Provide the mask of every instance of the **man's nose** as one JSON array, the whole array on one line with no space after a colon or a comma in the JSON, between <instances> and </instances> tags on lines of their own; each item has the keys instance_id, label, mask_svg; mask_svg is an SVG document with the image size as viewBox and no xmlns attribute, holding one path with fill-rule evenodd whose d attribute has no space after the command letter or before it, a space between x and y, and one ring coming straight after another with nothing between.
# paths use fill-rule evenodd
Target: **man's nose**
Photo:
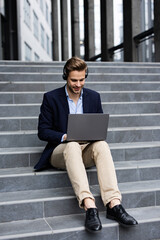
<instances>
[{"instance_id":1,"label":"man's nose","mask_svg":"<svg viewBox=\"0 0 160 240\"><path fill-rule=\"evenodd\" d=\"M80 81L77 81L77 86L80 87L81 86Z\"/></svg>"}]
</instances>

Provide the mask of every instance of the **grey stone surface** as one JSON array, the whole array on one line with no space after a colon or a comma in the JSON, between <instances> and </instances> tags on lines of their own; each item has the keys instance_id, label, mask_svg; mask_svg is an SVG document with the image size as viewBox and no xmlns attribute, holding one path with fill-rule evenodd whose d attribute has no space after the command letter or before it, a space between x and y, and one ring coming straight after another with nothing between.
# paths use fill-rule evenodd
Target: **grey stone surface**
<instances>
[{"instance_id":1,"label":"grey stone surface","mask_svg":"<svg viewBox=\"0 0 160 240\"><path fill-rule=\"evenodd\" d=\"M144 145L141 143L136 143L140 145L138 147L138 145L133 147L133 145L134 144L130 143L127 149L125 145L126 144L123 144L124 148L112 148L112 146L110 143L112 156L115 161L127 161L149 159L154 159L159 158L160 154L160 146L158 145L159 146L154 145L154 144L150 146L145 144Z\"/></svg>"},{"instance_id":2,"label":"grey stone surface","mask_svg":"<svg viewBox=\"0 0 160 240\"><path fill-rule=\"evenodd\" d=\"M42 201L41 203L35 202L37 203L30 203L6 205L0 206L0 210L1 214L0 217L0 221L1 223L6 222L21 220L28 220L40 218L43 218L43 205Z\"/></svg>"},{"instance_id":3,"label":"grey stone surface","mask_svg":"<svg viewBox=\"0 0 160 240\"><path fill-rule=\"evenodd\" d=\"M139 102L148 101L146 102L153 101L160 101L160 91L154 92L131 92L107 91L99 91L100 93L102 102ZM28 103L41 103L42 101L44 92L40 92L36 91L38 92L31 92L15 93L9 92L4 93L2 92L0 96L0 100L1 104L7 104L15 103L19 104L19 103L23 104Z\"/></svg>"},{"instance_id":4,"label":"grey stone surface","mask_svg":"<svg viewBox=\"0 0 160 240\"><path fill-rule=\"evenodd\" d=\"M11 171L10 172L10 173L12 177L6 178L7 174L9 174L9 172L3 172L3 176L1 176L0 181L0 192L16 191L31 190L38 189L51 188L56 187L54 188L62 187L66 187L70 186L70 182L66 173L64 172L63 172L60 174L43 174L34 173L22 172L22 169L19 169L19 175L18 173L12 176ZM2 175L2 170L1 173ZM62 180L63 178L63 182Z\"/></svg>"},{"instance_id":5,"label":"grey stone surface","mask_svg":"<svg viewBox=\"0 0 160 240\"><path fill-rule=\"evenodd\" d=\"M23 219L30 219L34 218L34 216L43 212L43 216L47 217L51 217L67 215L71 215L81 213L84 211L78 207L78 203L71 187L69 188L46 189L30 191L8 192L0 194L0 209L2 209L2 221L15 220L19 219L23 217ZM143 182L134 183L134 187L131 192L130 189L131 183L125 185L128 191L127 192L123 191L124 184L119 184L122 193L123 199L122 205L123 204L125 208L137 208L151 206L155 206L156 198L156 189L153 185L160 183L157 181L146 182L146 187L143 186ZM92 186L91 191L95 197L97 206L100 211L104 211L105 208L100 197L99 186ZM151 188L151 185L153 189L147 192L147 183ZM28 207L27 214L25 214L26 206ZM43 211L42 208L43 204L44 206ZM160 189L160 186L156 188ZM139 184L141 187L140 189Z\"/></svg>"},{"instance_id":6,"label":"grey stone surface","mask_svg":"<svg viewBox=\"0 0 160 240\"><path fill-rule=\"evenodd\" d=\"M142 240L151 239L152 236L156 238L159 236L158 223L159 215L160 211L159 207L154 208L152 207L147 208L140 208L127 211L138 220L139 224L136 228L125 228L119 227L119 225L114 221L109 220L105 218L105 212L100 213L100 218L102 222L103 227L101 231L97 234L91 234L84 231L84 222L85 216L84 214L68 216L62 216L51 218L46 218L46 220L49 225L47 225L45 221L41 219L37 220L27 221L19 221L10 223L6 223L0 224L1 234L1 238L5 236L12 236L13 234L18 237L15 239L21 239L22 235L24 238L22 239L46 239L43 237L47 236L46 240L47 239L51 239L48 234L53 234L52 237L54 236L54 239L62 239L65 235L67 239L82 239L86 238L89 239L100 239L107 239L111 237L116 240L123 239L139 239L140 236ZM36 237L39 232L39 238ZM17 229L22 229L18 232ZM150 224L151 228L147 226ZM64 225L61 225L63 221ZM142 233L145 231L145 234ZM117 237L120 236L120 238Z\"/></svg>"},{"instance_id":7,"label":"grey stone surface","mask_svg":"<svg viewBox=\"0 0 160 240\"><path fill-rule=\"evenodd\" d=\"M23 132L15 132L15 134L12 133L11 135L5 134L0 134L0 148L15 147L19 146L20 147L25 147L40 146L44 146L45 143L44 142L39 140L37 136L37 133L27 132L25 132L21 131Z\"/></svg>"},{"instance_id":8,"label":"grey stone surface","mask_svg":"<svg viewBox=\"0 0 160 240\"><path fill-rule=\"evenodd\" d=\"M113 239L117 240L140 239L145 240L158 239L159 235L160 209L160 187L159 183L160 169L159 157L160 153L159 129L160 117L160 75L160 64L146 63L88 63L91 69L85 86L100 92L103 104L104 111L111 114L109 126L108 139L115 164L120 189L123 196L123 205L127 208L135 208L127 210L140 222L136 229L123 229L115 222L105 218L105 211L100 214L103 225L103 229L98 236L88 234L84 229L84 214L74 215L82 212L79 208L66 172L53 169L37 173L33 172L32 166L37 162L44 147L45 143L40 143L36 135L38 114L44 92L64 85L66 83L62 79L62 71L64 62L40 63L9 62L2 61L0 65L0 132L0 202L0 221L16 221L0 224L0 239L11 239L61 239ZM97 205L101 212L105 210L99 194L99 187L92 184L98 184L96 170L93 168L86 171L96 200ZM39 221L38 218L48 217ZM26 221L22 219L36 219Z\"/></svg>"},{"instance_id":9,"label":"grey stone surface","mask_svg":"<svg viewBox=\"0 0 160 240\"><path fill-rule=\"evenodd\" d=\"M3 131L15 131L20 130L20 120L18 119L0 119L0 129L1 133Z\"/></svg>"},{"instance_id":10,"label":"grey stone surface","mask_svg":"<svg viewBox=\"0 0 160 240\"><path fill-rule=\"evenodd\" d=\"M139 74L133 73L90 73L88 76L87 80L90 81L132 81L157 81L157 83L160 79L160 77L159 73L148 73L147 75L142 73L137 73ZM9 73L1 72L0 75L0 81L23 81L24 78L26 82L27 81L62 81L62 73L40 73L42 74L36 73L13 73Z\"/></svg>"},{"instance_id":11,"label":"grey stone surface","mask_svg":"<svg viewBox=\"0 0 160 240\"><path fill-rule=\"evenodd\" d=\"M156 194L156 205L160 205L160 191L157 191Z\"/></svg>"},{"instance_id":12,"label":"grey stone surface","mask_svg":"<svg viewBox=\"0 0 160 240\"><path fill-rule=\"evenodd\" d=\"M149 91L156 91L160 90L160 83L158 82L131 82L127 81L119 82L115 82L99 81L101 82L94 81L90 81L86 80L86 82L85 86L94 90L99 91ZM38 91L50 91L53 89L64 86L65 85L65 81L60 81L56 82L52 81L48 82L44 81L39 82L35 81L29 82L25 81L19 82L9 82L5 81L7 82L0 82L0 92L6 91L13 92Z\"/></svg>"},{"instance_id":13,"label":"grey stone surface","mask_svg":"<svg viewBox=\"0 0 160 240\"><path fill-rule=\"evenodd\" d=\"M16 116L16 117L20 116L18 117L27 116L38 116L40 109L40 104L25 104L27 105L19 104L20 105L14 104L10 104L12 105L0 105L0 117L11 117Z\"/></svg>"},{"instance_id":14,"label":"grey stone surface","mask_svg":"<svg viewBox=\"0 0 160 240\"><path fill-rule=\"evenodd\" d=\"M102 103L104 113L115 114L125 114L146 113L159 113L160 111L160 102L139 102L131 103L133 102L127 103L123 103L119 102L121 103Z\"/></svg>"},{"instance_id":15,"label":"grey stone surface","mask_svg":"<svg viewBox=\"0 0 160 240\"><path fill-rule=\"evenodd\" d=\"M34 173L32 168L21 168L9 169L0 170L1 179L0 177L0 192L13 191L18 191L27 190L40 189L58 187L66 187L70 186L70 182L67 175L65 171L60 171L52 169L50 171L40 172ZM160 170L160 166L158 165L152 166L152 159L147 165L143 164L144 165L132 165L126 168L122 167L116 167L117 177L119 182L126 182L151 180L155 180L159 178ZM87 174L88 174L89 181L92 186L98 183L97 178L97 173L95 168L88 170ZM150 175L149 173L150 170Z\"/></svg>"},{"instance_id":16,"label":"grey stone surface","mask_svg":"<svg viewBox=\"0 0 160 240\"><path fill-rule=\"evenodd\" d=\"M109 124L109 128L117 128L124 127L122 128L129 127L135 127L158 126L160 121L160 115L158 112L156 116L156 114L137 114L129 116L130 115L110 115ZM20 117L18 118L14 117L8 118L10 117L2 118L0 120L0 131L10 131L29 130L37 130L38 122L38 116L34 116L36 117L23 117L25 118Z\"/></svg>"},{"instance_id":17,"label":"grey stone surface","mask_svg":"<svg viewBox=\"0 0 160 240\"><path fill-rule=\"evenodd\" d=\"M105 101L110 102L132 102L151 101L159 101L160 99L160 92L128 92L120 92L116 91L118 92L104 92L100 93L101 97L101 100L105 102Z\"/></svg>"},{"instance_id":18,"label":"grey stone surface","mask_svg":"<svg viewBox=\"0 0 160 240\"><path fill-rule=\"evenodd\" d=\"M8 168L23 167L28 167L29 165L29 160L30 162L29 155L30 154L6 154L8 155L4 154L1 154L0 157L0 168Z\"/></svg>"},{"instance_id":19,"label":"grey stone surface","mask_svg":"<svg viewBox=\"0 0 160 240\"><path fill-rule=\"evenodd\" d=\"M160 68L157 66L151 66L151 65L147 67L147 66L129 66L123 64L122 66L116 66L115 62L112 66L107 63L103 64L104 63L97 64L91 63L91 66L89 63L89 72L91 73L95 72L96 74L97 72L102 73L125 73L123 72L128 73L158 73L160 72ZM62 73L63 69L63 65L61 64L58 65L54 63L52 66L48 64L44 64L40 66L40 63L38 67L37 64L27 66L25 62L25 65L18 65L20 66L12 65L0 65L0 72L18 72L25 73L29 72L49 73ZM100 66L97 68L96 69L94 65Z\"/></svg>"},{"instance_id":20,"label":"grey stone surface","mask_svg":"<svg viewBox=\"0 0 160 240\"><path fill-rule=\"evenodd\" d=\"M132 116L126 115L110 115L109 124L109 128L114 127L128 127L149 126L158 126L160 121L160 116L159 112L156 116L156 114L152 114L144 115L146 114L130 115Z\"/></svg>"},{"instance_id":21,"label":"grey stone surface","mask_svg":"<svg viewBox=\"0 0 160 240\"><path fill-rule=\"evenodd\" d=\"M128 130L130 129L119 130L119 131L115 129L108 130L107 138L107 142L110 143L130 143L135 142L133 143L140 142L145 142L160 141L160 129L155 127L155 129L153 130L149 128L150 129L139 129L133 130L135 129ZM15 147L18 145L20 147L44 146L45 146L45 142L38 139L37 132L36 130L30 131L31 130L27 130L25 131L6 132L2 132L0 135L0 148Z\"/></svg>"},{"instance_id":22,"label":"grey stone surface","mask_svg":"<svg viewBox=\"0 0 160 240\"><path fill-rule=\"evenodd\" d=\"M159 113L160 111L160 102L151 102L131 103L104 103L103 101L102 105L104 112L104 113L115 114L122 114L149 113ZM27 116L38 116L40 111L40 104L36 103L38 104L12 104L0 105L0 117L5 117L20 116L18 117Z\"/></svg>"},{"instance_id":23,"label":"grey stone surface","mask_svg":"<svg viewBox=\"0 0 160 240\"><path fill-rule=\"evenodd\" d=\"M137 226L136 229L131 228L131 229L126 230L122 228L120 228L119 235L119 239L122 240L129 240L127 239L133 240L137 239L154 240L159 240L160 234L159 221L154 221L156 222L144 223L143 223Z\"/></svg>"},{"instance_id":24,"label":"grey stone surface","mask_svg":"<svg viewBox=\"0 0 160 240\"><path fill-rule=\"evenodd\" d=\"M148 129L136 129L136 127L134 131L134 129L128 130L113 130L115 129L108 131L107 138L107 142L110 143L120 143L139 142L143 142L159 141L160 139L160 129L154 129L156 130Z\"/></svg>"},{"instance_id":25,"label":"grey stone surface","mask_svg":"<svg viewBox=\"0 0 160 240\"><path fill-rule=\"evenodd\" d=\"M38 219L36 220L29 220L17 221L10 223L1 223L0 226L0 239L3 239L3 237L8 236L7 240L8 238L9 240L11 236L13 240L13 238L14 234L17 240L21 234L26 234L30 235L34 233L34 235L30 238L33 239L32 237L35 235L36 237L36 233L42 234L46 233L51 234L52 232L50 228L47 223L46 223L44 219ZM21 237L20 238L21 240Z\"/></svg>"},{"instance_id":26,"label":"grey stone surface","mask_svg":"<svg viewBox=\"0 0 160 240\"><path fill-rule=\"evenodd\" d=\"M38 117L36 117L32 119L27 118L29 119L21 119L21 130L37 130L38 126Z\"/></svg>"}]
</instances>

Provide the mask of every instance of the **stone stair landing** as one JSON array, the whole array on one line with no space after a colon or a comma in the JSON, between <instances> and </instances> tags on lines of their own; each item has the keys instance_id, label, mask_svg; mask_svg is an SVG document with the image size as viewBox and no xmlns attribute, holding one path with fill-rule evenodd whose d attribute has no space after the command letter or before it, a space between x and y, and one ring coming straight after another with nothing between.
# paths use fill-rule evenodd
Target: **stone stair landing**
<instances>
[{"instance_id":1,"label":"stone stair landing","mask_svg":"<svg viewBox=\"0 0 160 240\"><path fill-rule=\"evenodd\" d=\"M160 234L160 119L160 63L111 63L89 62L89 75L86 81L86 87L90 88L99 92L101 96L104 112L110 114L109 128L107 139L113 156L120 190L123 196L123 204L127 211L137 219L139 223L137 227L130 229L121 228L117 222L105 219L105 210L100 197L96 168L92 168L87 170L90 185L100 212L103 229L97 234L92 234L85 231L84 225L85 213L79 207L66 172L55 169L51 169L40 172L34 172L33 167L38 160L46 143L37 139L37 125L40 108L44 92L63 86L65 82L62 78L62 73L64 62L37 63L10 61L0 61L0 68L0 239L33 240L86 239L139 240L160 240Z\"/></svg>"}]
</instances>

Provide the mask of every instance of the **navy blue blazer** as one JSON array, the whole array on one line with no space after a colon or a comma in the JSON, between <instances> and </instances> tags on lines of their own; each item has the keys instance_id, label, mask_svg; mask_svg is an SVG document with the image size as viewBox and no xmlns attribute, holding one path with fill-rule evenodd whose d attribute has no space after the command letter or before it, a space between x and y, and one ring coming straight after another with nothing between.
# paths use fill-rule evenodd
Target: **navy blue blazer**
<instances>
[{"instance_id":1,"label":"navy blue blazer","mask_svg":"<svg viewBox=\"0 0 160 240\"><path fill-rule=\"evenodd\" d=\"M40 110L39 120L38 127L38 135L39 139L48 142L38 162L35 166L35 170L40 170L44 168L49 165L49 160L54 149L56 147L61 143L61 139L63 135L67 132L67 128L69 109L68 103L65 91L65 86L60 88L59 88L44 94L43 101ZM103 113L100 96L100 94L92 90L83 87L83 113Z\"/></svg>"}]
</instances>

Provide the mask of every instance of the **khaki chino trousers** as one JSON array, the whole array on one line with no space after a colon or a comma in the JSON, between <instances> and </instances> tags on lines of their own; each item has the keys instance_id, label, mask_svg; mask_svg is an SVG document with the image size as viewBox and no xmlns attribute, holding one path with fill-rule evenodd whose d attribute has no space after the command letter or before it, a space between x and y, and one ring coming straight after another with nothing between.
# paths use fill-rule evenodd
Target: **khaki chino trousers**
<instances>
[{"instance_id":1,"label":"khaki chino trousers","mask_svg":"<svg viewBox=\"0 0 160 240\"><path fill-rule=\"evenodd\" d=\"M118 188L116 175L114 165L108 144L104 141L95 141L97 142L90 143L80 144L76 142L63 143L57 146L54 150L51 156L50 162L52 166L61 169L66 169L74 191L77 198L79 202L79 206L83 208L83 201L86 197L95 200L90 190L87 176L86 172L86 168L96 165L101 195L102 200L105 205L115 198L119 199L121 202L121 196L120 192Z\"/></svg>"}]
</instances>

